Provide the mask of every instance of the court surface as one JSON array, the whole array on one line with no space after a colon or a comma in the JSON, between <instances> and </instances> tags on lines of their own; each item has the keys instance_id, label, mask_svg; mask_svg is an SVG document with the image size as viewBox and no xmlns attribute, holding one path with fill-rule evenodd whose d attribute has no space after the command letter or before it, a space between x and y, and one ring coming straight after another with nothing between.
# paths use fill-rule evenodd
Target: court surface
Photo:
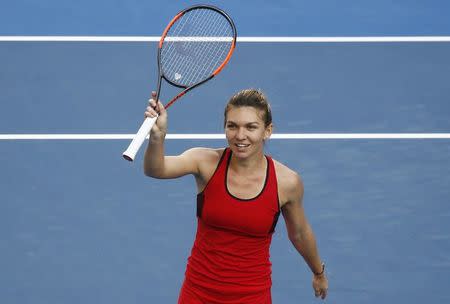
<instances>
[{"instance_id":1,"label":"court surface","mask_svg":"<svg viewBox=\"0 0 450 304\"><path fill-rule=\"evenodd\" d=\"M0 302L9 304L40 303L176 303L196 229L195 185L192 177L161 181L144 177L142 170L142 150L134 163L125 162L120 156L130 140L35 140L2 140L0 147ZM330 286L327 303L445 303L450 301L447 289L450 270L450 139L412 139L271 139L267 145L267 153L301 173L305 186L305 210L316 235L321 256L326 263ZM450 132L450 42L409 42L364 43L240 42L230 63L218 78L190 93L169 111L169 134L215 134L223 132L223 108L230 95L243 88L256 87L266 92L272 104L276 134L424 133L437 135ZM156 42L122 42L0 41L0 134L131 134L137 130L150 92L156 84ZM314 36L450 36L449 5L446 1L378 1L374 3L354 1L344 7L338 1L282 1L280 5L269 1L212 1L233 15L240 35L261 37ZM82 1L18 1L0 4L0 36L158 36L172 15L193 2L185 1ZM289 242L282 217L278 223L271 249L274 303L317 303L312 289L309 269ZM221 139L167 139L167 154L177 154L193 146L223 147L226 143Z\"/></svg>"}]
</instances>

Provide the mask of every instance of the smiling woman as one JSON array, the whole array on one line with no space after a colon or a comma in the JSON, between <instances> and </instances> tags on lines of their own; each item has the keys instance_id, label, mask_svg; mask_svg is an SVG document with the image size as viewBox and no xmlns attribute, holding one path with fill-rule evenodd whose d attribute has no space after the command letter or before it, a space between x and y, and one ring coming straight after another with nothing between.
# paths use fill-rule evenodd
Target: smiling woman
<instances>
[{"instance_id":1,"label":"smiling woman","mask_svg":"<svg viewBox=\"0 0 450 304\"><path fill-rule=\"evenodd\" d=\"M164 143L167 127L167 114L161 102L151 99L145 113L147 117L158 117L153 127L144 159L144 170L146 175L157 178L174 178L190 174L195 177L198 192L197 199L197 214L198 222L196 238L187 265L184 282L179 297L179 304L196 303L232 303L265 304L271 303L271 266L269 250L279 215L283 214L290 240L309 266L313 274L313 286L316 297L326 298L328 283L324 270L324 265L319 256L314 235L305 215L302 202L303 194L303 184L298 174L279 162L264 154L264 143L272 134L272 117L269 104L263 93L258 90L249 89L239 92L231 98L226 107L224 125L228 147L219 149L199 148L192 148L177 156L164 156Z\"/></svg>"},{"instance_id":2,"label":"smiling woman","mask_svg":"<svg viewBox=\"0 0 450 304\"><path fill-rule=\"evenodd\" d=\"M270 107L264 94L257 90L242 90L230 99L225 109L224 116L224 122L226 137L230 147L236 158L247 157L251 154L258 153L262 154L264 141L268 139L272 133L272 117Z\"/></svg>"}]
</instances>

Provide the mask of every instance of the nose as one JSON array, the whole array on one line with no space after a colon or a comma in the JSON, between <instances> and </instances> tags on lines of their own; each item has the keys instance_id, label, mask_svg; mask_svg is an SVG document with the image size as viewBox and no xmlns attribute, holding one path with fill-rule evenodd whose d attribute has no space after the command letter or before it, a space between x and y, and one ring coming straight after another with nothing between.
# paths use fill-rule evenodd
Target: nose
<instances>
[{"instance_id":1,"label":"nose","mask_svg":"<svg viewBox=\"0 0 450 304\"><path fill-rule=\"evenodd\" d=\"M243 128L239 128L237 133L236 135L236 139L240 140L244 140L246 138L245 129Z\"/></svg>"}]
</instances>

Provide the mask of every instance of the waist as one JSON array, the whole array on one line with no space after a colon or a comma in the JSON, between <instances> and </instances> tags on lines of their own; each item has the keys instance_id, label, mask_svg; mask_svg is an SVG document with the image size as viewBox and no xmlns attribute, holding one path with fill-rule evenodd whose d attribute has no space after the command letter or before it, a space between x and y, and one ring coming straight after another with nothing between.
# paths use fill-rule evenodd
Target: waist
<instances>
[{"instance_id":1,"label":"waist","mask_svg":"<svg viewBox=\"0 0 450 304\"><path fill-rule=\"evenodd\" d=\"M246 294L251 295L271 288L272 283L271 276L271 265L269 261L256 265L241 267L237 265L212 263L212 260L199 254L192 254L188 260L185 276L186 280L198 288L211 292L215 292L227 294Z\"/></svg>"},{"instance_id":2,"label":"waist","mask_svg":"<svg viewBox=\"0 0 450 304\"><path fill-rule=\"evenodd\" d=\"M208 286L203 286L198 284L187 275L183 284L183 289L188 289L201 298L205 303L224 304L233 304L237 303L248 304L271 304L271 290L270 286L265 289L260 289L252 291L250 290L241 290L237 288L227 289L218 289L215 285L212 289Z\"/></svg>"},{"instance_id":3,"label":"waist","mask_svg":"<svg viewBox=\"0 0 450 304\"><path fill-rule=\"evenodd\" d=\"M271 284L271 266L269 250L271 241L271 236L255 238L228 231L213 228L205 229L199 227L194 245L189 258L186 273L186 277L191 281L198 285L212 289L216 288L221 290L225 289L255 292L270 288Z\"/></svg>"}]
</instances>

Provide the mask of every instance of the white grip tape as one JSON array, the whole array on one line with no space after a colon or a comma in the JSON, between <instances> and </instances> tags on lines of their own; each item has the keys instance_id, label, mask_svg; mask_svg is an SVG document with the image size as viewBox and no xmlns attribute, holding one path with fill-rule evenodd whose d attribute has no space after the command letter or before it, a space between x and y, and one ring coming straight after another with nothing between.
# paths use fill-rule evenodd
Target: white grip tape
<instances>
[{"instance_id":1,"label":"white grip tape","mask_svg":"<svg viewBox=\"0 0 450 304\"><path fill-rule=\"evenodd\" d=\"M138 151L142 145L147 136L151 130L157 119L157 117L152 117L154 118L147 117L144 121L143 123L125 152L122 154L124 158L130 161L133 161Z\"/></svg>"}]
</instances>

